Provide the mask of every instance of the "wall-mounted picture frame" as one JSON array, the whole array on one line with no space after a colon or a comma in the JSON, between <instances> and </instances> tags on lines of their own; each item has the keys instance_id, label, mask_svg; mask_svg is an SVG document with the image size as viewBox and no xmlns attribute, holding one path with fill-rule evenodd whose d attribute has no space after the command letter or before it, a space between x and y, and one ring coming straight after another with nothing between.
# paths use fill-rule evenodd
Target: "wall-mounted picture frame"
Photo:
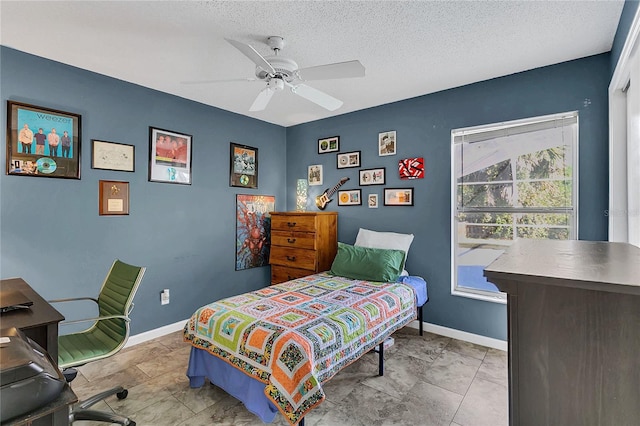
<instances>
[{"instance_id":1,"label":"wall-mounted picture frame","mask_svg":"<svg viewBox=\"0 0 640 426\"><path fill-rule=\"evenodd\" d=\"M149 175L148 180L154 182L169 183L191 185L192 181L192 136L190 135L153 127L149 127Z\"/></svg>"},{"instance_id":2,"label":"wall-mounted picture frame","mask_svg":"<svg viewBox=\"0 0 640 426\"><path fill-rule=\"evenodd\" d=\"M397 146L396 131L388 131L386 132L379 133L378 140L378 152L379 156L383 156L396 155Z\"/></svg>"},{"instance_id":3,"label":"wall-mounted picture frame","mask_svg":"<svg viewBox=\"0 0 640 426\"><path fill-rule=\"evenodd\" d=\"M376 185L384 185L386 181L385 174L386 168L382 167L381 168L367 169L359 170L359 183L361 186Z\"/></svg>"},{"instance_id":4,"label":"wall-mounted picture frame","mask_svg":"<svg viewBox=\"0 0 640 426\"><path fill-rule=\"evenodd\" d=\"M353 189L351 190L342 190L338 191L338 205L343 206L360 205L362 204L361 193L361 189Z\"/></svg>"},{"instance_id":5,"label":"wall-mounted picture frame","mask_svg":"<svg viewBox=\"0 0 640 426\"><path fill-rule=\"evenodd\" d=\"M384 206L414 206L414 188L384 188Z\"/></svg>"},{"instance_id":6,"label":"wall-mounted picture frame","mask_svg":"<svg viewBox=\"0 0 640 426\"><path fill-rule=\"evenodd\" d=\"M368 197L368 207L371 208L378 208L378 194L369 194Z\"/></svg>"},{"instance_id":7,"label":"wall-mounted picture frame","mask_svg":"<svg viewBox=\"0 0 640 426\"><path fill-rule=\"evenodd\" d=\"M258 188L258 149L253 147L234 143L230 143L230 186L235 187L254 188Z\"/></svg>"},{"instance_id":8,"label":"wall-mounted picture frame","mask_svg":"<svg viewBox=\"0 0 640 426\"><path fill-rule=\"evenodd\" d=\"M111 142L92 139L92 159L91 168L96 169L131 172L135 172L135 146L121 143Z\"/></svg>"},{"instance_id":9,"label":"wall-mounted picture frame","mask_svg":"<svg viewBox=\"0 0 640 426\"><path fill-rule=\"evenodd\" d=\"M337 169L347 168L360 167L361 161L361 151L353 151L351 152L341 153L337 154Z\"/></svg>"},{"instance_id":10,"label":"wall-mounted picture frame","mask_svg":"<svg viewBox=\"0 0 640 426\"><path fill-rule=\"evenodd\" d=\"M424 161L424 157L417 157L413 158L409 158L400 160L398 165L399 175L400 179L405 180L419 179L423 179L425 171Z\"/></svg>"},{"instance_id":11,"label":"wall-mounted picture frame","mask_svg":"<svg viewBox=\"0 0 640 426\"><path fill-rule=\"evenodd\" d=\"M6 163L6 171L8 175L18 175L57 178L80 179L81 139L81 115L72 113L8 100L7 106Z\"/></svg>"},{"instance_id":12,"label":"wall-mounted picture frame","mask_svg":"<svg viewBox=\"0 0 640 426\"><path fill-rule=\"evenodd\" d=\"M129 215L129 182L100 180L99 183L99 215Z\"/></svg>"},{"instance_id":13,"label":"wall-mounted picture frame","mask_svg":"<svg viewBox=\"0 0 640 426\"><path fill-rule=\"evenodd\" d=\"M318 154L322 154L334 152L338 152L339 148L340 136L333 136L326 138L318 139Z\"/></svg>"},{"instance_id":14,"label":"wall-mounted picture frame","mask_svg":"<svg viewBox=\"0 0 640 426\"><path fill-rule=\"evenodd\" d=\"M318 164L319 165L314 165L308 166L308 185L310 186L323 185L323 166Z\"/></svg>"},{"instance_id":15,"label":"wall-mounted picture frame","mask_svg":"<svg viewBox=\"0 0 640 426\"><path fill-rule=\"evenodd\" d=\"M236 260L235 271L258 267L267 266L269 263L271 240L271 214L275 209L275 196L265 195L236 194Z\"/></svg>"}]
</instances>

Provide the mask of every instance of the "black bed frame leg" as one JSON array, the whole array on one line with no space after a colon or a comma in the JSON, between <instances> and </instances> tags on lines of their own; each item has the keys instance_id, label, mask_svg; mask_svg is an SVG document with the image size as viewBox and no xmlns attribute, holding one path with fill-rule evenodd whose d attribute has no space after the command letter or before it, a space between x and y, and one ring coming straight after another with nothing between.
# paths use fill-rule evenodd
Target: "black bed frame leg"
<instances>
[{"instance_id":1,"label":"black bed frame leg","mask_svg":"<svg viewBox=\"0 0 640 426\"><path fill-rule=\"evenodd\" d=\"M379 346L379 376L383 376L384 374L384 341L382 341Z\"/></svg>"},{"instance_id":2,"label":"black bed frame leg","mask_svg":"<svg viewBox=\"0 0 640 426\"><path fill-rule=\"evenodd\" d=\"M305 419L303 418L298 422L298 426L304 426L305 424Z\"/></svg>"},{"instance_id":3,"label":"black bed frame leg","mask_svg":"<svg viewBox=\"0 0 640 426\"><path fill-rule=\"evenodd\" d=\"M419 307L418 313L419 329L419 335L422 336L423 336L423 311L424 303L423 305Z\"/></svg>"}]
</instances>

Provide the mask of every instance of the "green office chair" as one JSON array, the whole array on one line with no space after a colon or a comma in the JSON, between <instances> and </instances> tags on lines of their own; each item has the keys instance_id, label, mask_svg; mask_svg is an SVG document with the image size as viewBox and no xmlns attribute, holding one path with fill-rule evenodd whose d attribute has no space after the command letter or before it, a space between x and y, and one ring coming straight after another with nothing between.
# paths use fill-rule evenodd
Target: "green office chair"
<instances>
[{"instance_id":1,"label":"green office chair","mask_svg":"<svg viewBox=\"0 0 640 426\"><path fill-rule=\"evenodd\" d=\"M103 284L97 299L86 297L51 300L50 303L89 300L96 302L98 309L98 318L64 321L61 325L92 321L91 327L81 332L59 336L58 341L59 349L58 362L69 382L78 374L71 367L79 366L113 355L123 348L130 334L130 320L129 316L134 306L132 302L145 272L146 268L133 266L115 259ZM124 425L135 425L134 421L126 417L110 413L87 409L100 401L114 394L120 399L127 398L128 392L121 385L79 402L72 409L70 415L70 422L78 420L88 420L108 422Z\"/></svg>"}]
</instances>

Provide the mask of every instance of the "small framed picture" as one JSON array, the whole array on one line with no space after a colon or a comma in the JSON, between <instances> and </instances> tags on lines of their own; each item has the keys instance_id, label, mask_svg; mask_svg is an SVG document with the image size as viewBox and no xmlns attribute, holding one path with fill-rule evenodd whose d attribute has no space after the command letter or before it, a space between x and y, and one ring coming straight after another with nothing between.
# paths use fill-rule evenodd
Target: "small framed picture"
<instances>
[{"instance_id":1,"label":"small framed picture","mask_svg":"<svg viewBox=\"0 0 640 426\"><path fill-rule=\"evenodd\" d=\"M378 146L379 156L387 156L396 154L396 146L397 142L396 137L396 131L388 131L386 132L379 133L379 137Z\"/></svg>"},{"instance_id":2,"label":"small framed picture","mask_svg":"<svg viewBox=\"0 0 640 426\"><path fill-rule=\"evenodd\" d=\"M322 154L339 151L339 140L340 140L339 136L335 136L327 138L318 139L318 154Z\"/></svg>"},{"instance_id":3,"label":"small framed picture","mask_svg":"<svg viewBox=\"0 0 640 426\"><path fill-rule=\"evenodd\" d=\"M362 205L361 194L361 189L355 189L353 190L344 190L338 191L338 205L346 206L353 205Z\"/></svg>"},{"instance_id":4,"label":"small framed picture","mask_svg":"<svg viewBox=\"0 0 640 426\"><path fill-rule=\"evenodd\" d=\"M231 143L230 146L230 186L235 187L258 188L258 149L253 147Z\"/></svg>"},{"instance_id":5,"label":"small framed picture","mask_svg":"<svg viewBox=\"0 0 640 426\"><path fill-rule=\"evenodd\" d=\"M129 215L129 182L99 180L99 215Z\"/></svg>"},{"instance_id":6,"label":"small framed picture","mask_svg":"<svg viewBox=\"0 0 640 426\"><path fill-rule=\"evenodd\" d=\"M378 208L378 195L376 194L369 194L368 197L368 207L371 208Z\"/></svg>"},{"instance_id":7,"label":"small framed picture","mask_svg":"<svg viewBox=\"0 0 640 426\"><path fill-rule=\"evenodd\" d=\"M99 169L131 172L135 172L135 146L126 144L104 141L92 140L92 162L91 167L95 169Z\"/></svg>"},{"instance_id":8,"label":"small framed picture","mask_svg":"<svg viewBox=\"0 0 640 426\"><path fill-rule=\"evenodd\" d=\"M352 151L354 152L341 153L337 154L337 169L345 168L360 167L361 161L360 156L361 158L361 151Z\"/></svg>"},{"instance_id":9,"label":"small framed picture","mask_svg":"<svg viewBox=\"0 0 640 426\"><path fill-rule=\"evenodd\" d=\"M384 188L384 206L413 206L414 202L414 196L413 198L414 188Z\"/></svg>"},{"instance_id":10,"label":"small framed picture","mask_svg":"<svg viewBox=\"0 0 640 426\"><path fill-rule=\"evenodd\" d=\"M312 165L308 167L308 182L309 186L323 185L323 165Z\"/></svg>"},{"instance_id":11,"label":"small framed picture","mask_svg":"<svg viewBox=\"0 0 640 426\"><path fill-rule=\"evenodd\" d=\"M400 179L404 180L419 179L423 179L425 170L423 157L417 157L413 158L409 158L400 160L398 166Z\"/></svg>"},{"instance_id":12,"label":"small framed picture","mask_svg":"<svg viewBox=\"0 0 640 426\"><path fill-rule=\"evenodd\" d=\"M18 175L54 178L80 179L81 139L81 118L79 114L11 101L7 102L6 163L6 174L11 175Z\"/></svg>"},{"instance_id":13,"label":"small framed picture","mask_svg":"<svg viewBox=\"0 0 640 426\"><path fill-rule=\"evenodd\" d=\"M192 136L171 131L150 127L149 132L150 139L149 142L150 147L149 154L149 173L148 180L152 182L159 182L191 185L192 179L191 161L192 159Z\"/></svg>"},{"instance_id":14,"label":"small framed picture","mask_svg":"<svg viewBox=\"0 0 640 426\"><path fill-rule=\"evenodd\" d=\"M359 183L361 186L372 185L385 185L385 168L384 167L380 168L359 170Z\"/></svg>"}]
</instances>

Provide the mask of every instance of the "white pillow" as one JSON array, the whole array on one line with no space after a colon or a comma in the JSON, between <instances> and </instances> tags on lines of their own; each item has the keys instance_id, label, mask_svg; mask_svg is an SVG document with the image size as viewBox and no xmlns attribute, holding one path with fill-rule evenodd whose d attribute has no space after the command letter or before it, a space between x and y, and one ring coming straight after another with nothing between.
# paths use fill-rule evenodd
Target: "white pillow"
<instances>
[{"instance_id":1,"label":"white pillow","mask_svg":"<svg viewBox=\"0 0 640 426\"><path fill-rule=\"evenodd\" d=\"M390 232L379 232L366 229L360 228L354 245L363 247L385 249L395 249L405 251L405 264L410 246L414 238L414 234L405 234ZM401 275L408 275L407 271L404 269Z\"/></svg>"}]
</instances>

